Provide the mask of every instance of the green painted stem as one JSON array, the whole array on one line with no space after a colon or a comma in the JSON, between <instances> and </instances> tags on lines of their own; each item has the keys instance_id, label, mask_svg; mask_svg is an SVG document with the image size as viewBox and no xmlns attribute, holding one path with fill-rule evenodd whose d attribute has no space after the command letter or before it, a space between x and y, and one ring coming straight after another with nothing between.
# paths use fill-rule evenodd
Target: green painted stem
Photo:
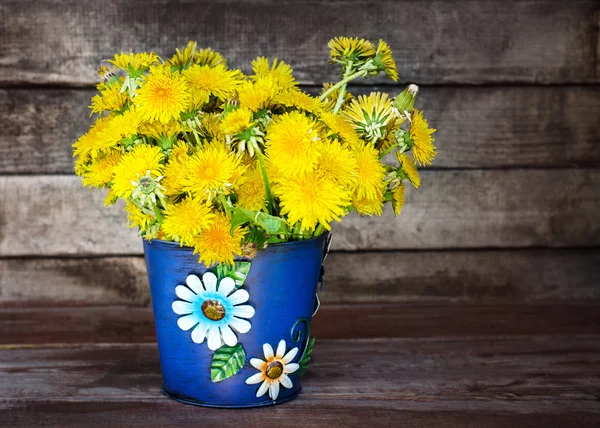
<instances>
[{"instance_id":1,"label":"green painted stem","mask_svg":"<svg viewBox=\"0 0 600 428\"><path fill-rule=\"evenodd\" d=\"M273 214L273 202L267 173L262 152L258 149L256 152L260 167L264 185L267 202L268 213L271 215Z\"/></svg>"}]
</instances>

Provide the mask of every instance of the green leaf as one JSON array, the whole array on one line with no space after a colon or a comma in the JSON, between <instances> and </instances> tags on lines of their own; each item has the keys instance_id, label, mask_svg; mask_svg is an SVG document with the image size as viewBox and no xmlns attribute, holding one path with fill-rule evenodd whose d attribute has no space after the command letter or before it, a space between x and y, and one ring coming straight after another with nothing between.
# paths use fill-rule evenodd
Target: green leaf
<instances>
[{"instance_id":1,"label":"green leaf","mask_svg":"<svg viewBox=\"0 0 600 428\"><path fill-rule=\"evenodd\" d=\"M283 234L289 234L289 227L286 221L282 218L270 215L260 211L247 210L237 207L233 211L231 219L232 226L232 230L236 227L249 223L261 227L268 233L272 235Z\"/></svg>"},{"instance_id":2,"label":"green leaf","mask_svg":"<svg viewBox=\"0 0 600 428\"><path fill-rule=\"evenodd\" d=\"M211 378L212 382L218 382L228 378L238 373L245 363L246 355L244 348L241 344L237 344L234 346L225 345L218 349L213 356L211 367Z\"/></svg>"},{"instance_id":3,"label":"green leaf","mask_svg":"<svg viewBox=\"0 0 600 428\"><path fill-rule=\"evenodd\" d=\"M296 375L301 376L306 372L311 356L313 346L315 342L315 338L314 337L309 340L301 357L299 364L299 368L296 373Z\"/></svg>"}]
</instances>

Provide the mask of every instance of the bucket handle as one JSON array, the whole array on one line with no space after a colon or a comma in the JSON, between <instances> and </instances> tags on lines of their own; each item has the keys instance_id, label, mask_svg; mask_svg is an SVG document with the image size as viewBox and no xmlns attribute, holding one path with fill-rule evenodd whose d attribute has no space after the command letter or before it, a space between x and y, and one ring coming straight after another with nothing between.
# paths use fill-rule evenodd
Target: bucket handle
<instances>
[{"instance_id":1,"label":"bucket handle","mask_svg":"<svg viewBox=\"0 0 600 428\"><path fill-rule=\"evenodd\" d=\"M322 292L324 282L325 268L323 264L329 252L331 245L333 232L329 232L328 237L327 235L326 241L325 248L322 260L322 264L320 269L320 273L318 283L318 290ZM317 292L315 295L315 301L314 305L313 316L315 316L318 311L320 307L320 300Z\"/></svg>"}]
</instances>

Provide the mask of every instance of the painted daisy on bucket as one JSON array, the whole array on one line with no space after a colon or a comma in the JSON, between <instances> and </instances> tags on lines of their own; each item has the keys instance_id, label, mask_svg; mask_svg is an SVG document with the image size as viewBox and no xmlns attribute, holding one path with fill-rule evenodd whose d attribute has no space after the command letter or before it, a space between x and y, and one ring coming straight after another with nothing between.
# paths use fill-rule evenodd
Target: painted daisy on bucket
<instances>
[{"instance_id":1,"label":"painted daisy on bucket","mask_svg":"<svg viewBox=\"0 0 600 428\"><path fill-rule=\"evenodd\" d=\"M249 293L245 290L236 288L235 279L226 276L218 283L217 276L211 272L206 272L202 277L202 281L195 275L189 275L186 279L186 286L178 285L175 289L175 293L180 300L175 300L172 305L173 312L181 316L176 323L182 330L187 331L193 328L191 335L193 342L200 344L206 339L209 350L216 350L224 344L232 347L239 342L236 333L241 334L247 333L252 326L248 320L254 316L255 310L251 305L242 305L249 300Z\"/></svg>"},{"instance_id":2,"label":"painted daisy on bucket","mask_svg":"<svg viewBox=\"0 0 600 428\"><path fill-rule=\"evenodd\" d=\"M256 397L262 397L268 390L269 396L272 400L276 400L279 394L280 389L280 385L289 389L293 387L293 383L288 375L296 372L299 368L299 363L290 363L296 356L299 348L295 347L286 353L286 344L285 340L281 340L278 345L275 353L272 346L267 343L263 345L264 360L257 358L252 358L249 363L258 370L260 371L246 379L245 384L257 384L262 382L256 394Z\"/></svg>"}]
</instances>

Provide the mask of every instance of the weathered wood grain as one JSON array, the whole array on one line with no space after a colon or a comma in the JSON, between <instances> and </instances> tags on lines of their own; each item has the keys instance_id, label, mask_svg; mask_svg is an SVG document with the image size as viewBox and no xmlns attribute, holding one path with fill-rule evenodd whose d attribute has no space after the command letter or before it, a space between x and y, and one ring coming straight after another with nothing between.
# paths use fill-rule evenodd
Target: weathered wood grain
<instances>
[{"instance_id":1,"label":"weathered wood grain","mask_svg":"<svg viewBox=\"0 0 600 428\"><path fill-rule=\"evenodd\" d=\"M600 128L596 125L600 113L600 87L512 87L423 87L420 92L417 107L425 110L430 123L439 130L435 135L440 153L434 163L436 168L490 168L523 166L530 167L594 167L600 165ZM73 173L72 142L87 130L90 123L88 105L94 91L61 89L36 90L10 89L0 91L0 162L0 173L43 174L55 173L68 174ZM356 94L368 93L374 89L394 94L400 93L402 86L390 87L355 87L351 90ZM306 89L314 92L315 87Z\"/></svg>"},{"instance_id":2,"label":"weathered wood grain","mask_svg":"<svg viewBox=\"0 0 600 428\"><path fill-rule=\"evenodd\" d=\"M53 421L59 421L61 428L91 426L133 427L198 426L221 426L224 420L233 425L262 426L274 426L284 428L297 428L300 420L303 428L337 428L364 427L367 422L370 426L387 427L469 428L579 428L596 426L600 417L593 411L562 409L559 414L552 410L554 401L532 410L532 403L501 403L496 410L488 410L485 402L474 400L474 406L468 406L461 402L448 410L437 410L432 403L412 403L393 401L388 399L374 400L370 399L352 400L302 396L292 402L272 408L232 410L197 408L170 401L165 397L153 401L132 400L117 402L94 401L62 402L57 400L40 402L24 402L0 412L1 416L10 427L52 426ZM513 409L531 409L528 413L512 413Z\"/></svg>"},{"instance_id":3,"label":"weathered wood grain","mask_svg":"<svg viewBox=\"0 0 600 428\"><path fill-rule=\"evenodd\" d=\"M548 336L584 334L589 335L600 333L600 317L597 300L590 303L571 303L500 305L495 304L463 305L439 304L358 304L345 305L324 304L312 321L312 334L321 339L346 339L412 337L483 337L533 335L544 335ZM1 304L0 309L0 344L6 347L23 347L56 344L73 345L95 343L153 343L155 339L152 309L121 305L103 306L91 306L75 302L70 305L41 302L22 302L18 304Z\"/></svg>"},{"instance_id":4,"label":"weathered wood grain","mask_svg":"<svg viewBox=\"0 0 600 428\"><path fill-rule=\"evenodd\" d=\"M561 170L442 171L426 171L422 173L423 185L418 191L407 189L407 203L401 216L395 218L389 209L380 217L361 217L351 214L340 224L334 224L334 250L371 250L549 246L553 247L594 246L600 244L600 223L597 215L600 205L600 170ZM125 228L126 220L118 205L106 209L103 205L104 193L81 188L79 178L72 176L3 176L0 180L0 254L7 256L76 254L81 256L92 254L114 255L123 254L141 254L141 241L134 230Z\"/></svg>"},{"instance_id":5,"label":"weathered wood grain","mask_svg":"<svg viewBox=\"0 0 600 428\"><path fill-rule=\"evenodd\" d=\"M257 419L280 412L292 412L279 415L285 421L303 409L309 421L313 413L350 412L371 414L378 410L384 411L388 421L401 421L402 411L423 412L468 412L506 415L530 414L560 415L571 412L571 421L590 420L592 414L599 415L597 399L600 368L598 361L600 342L597 336L541 337L442 340L438 339L412 339L317 341L313 355L313 361L303 381L303 394L297 401L273 410L252 411ZM168 406L160 391L160 368L156 345L140 345L81 346L76 348L18 349L0 352L1 393L4 398L0 406L5 411L28 411L33 415L37 409L50 413L59 408L60 421L69 420L64 409L80 407L86 415L86 403L105 403L108 411L125 408L156 414ZM203 409L195 409L205 424L218 415ZM322 423L330 419L316 419Z\"/></svg>"},{"instance_id":6,"label":"weathered wood grain","mask_svg":"<svg viewBox=\"0 0 600 428\"><path fill-rule=\"evenodd\" d=\"M531 250L490 250L369 252L365 253L331 252L327 258L324 288L319 293L322 304L361 302L423 302L427 301L478 302L528 302L585 299L600 299L600 249L535 249ZM121 304L148 305L150 301L144 260L141 256L123 257L68 258L16 258L0 259L0 302L43 300L58 301L72 300L100 304Z\"/></svg>"},{"instance_id":7,"label":"weathered wood grain","mask_svg":"<svg viewBox=\"0 0 600 428\"><path fill-rule=\"evenodd\" d=\"M115 51L155 50L162 55L167 55L191 39L224 52L234 66L242 66L258 55L276 56L291 63L302 82L319 83L336 75L334 68L327 66L327 41L334 36L355 35L388 41L397 58L402 79L419 83L462 82L476 83L505 81L551 83L599 81L596 65L597 1L517 1L507 4L503 1L382 1L378 2L309 0L305 1L267 1L263 0L216 2L205 1L183 2L160 0L129 2L110 0L100 2L89 0L5 0L0 7L0 20L5 23L0 30L0 82L7 84L42 83L61 83L73 85L89 85L95 81L95 71L100 61L111 57Z\"/></svg>"}]
</instances>

